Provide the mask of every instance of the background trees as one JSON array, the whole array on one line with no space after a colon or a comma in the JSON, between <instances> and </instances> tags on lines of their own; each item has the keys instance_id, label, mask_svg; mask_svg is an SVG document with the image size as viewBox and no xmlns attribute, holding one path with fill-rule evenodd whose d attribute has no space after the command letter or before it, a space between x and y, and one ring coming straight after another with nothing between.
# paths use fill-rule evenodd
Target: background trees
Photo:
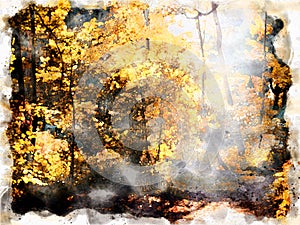
<instances>
[{"instance_id":1,"label":"background trees","mask_svg":"<svg viewBox=\"0 0 300 225\"><path fill-rule=\"evenodd\" d=\"M206 63L209 55L215 54L221 64L225 68L225 60L222 54L222 25L217 13L218 7L215 3L209 4L209 9L206 13L180 6L150 9L147 4L132 2L128 5L114 3L102 9L92 10L72 9L69 2L60 1L56 7L45 7L31 4L9 20L13 30L11 70L14 92L11 104L14 115L8 131L14 159L13 176L14 200L22 199L34 186L39 193L44 191L43 186L55 186L61 184L69 190L63 199L72 204L82 197L86 202L88 189L82 190L88 184L111 184L92 169L86 163L103 166L105 161L117 161L126 157L139 166L154 165L167 161L167 166L157 166L155 171L161 173L169 186L166 199L172 194L179 198L193 199L193 193L184 194L177 190L182 181L198 185L197 191L206 191L207 199L201 195L204 201L221 201L222 197L234 199L234 191L219 196L213 191L204 188L213 183L217 188L230 187L222 177L226 177L233 185L240 183L245 186L250 182L257 182L251 174L271 178L265 183L258 183L266 187L259 197L265 209L259 212L260 205L251 201L251 206L258 213L265 214L269 209L266 202L275 200L269 215L285 215L289 207L289 199L287 194L286 171L289 167L288 161L290 157L287 147L288 127L283 118L287 92L291 84L290 68L278 58L273 48L273 38L280 31L281 22L264 15L256 15L249 37L249 58L265 66L260 74L241 72L233 74L229 69L225 69L223 74L215 74L216 69L210 72ZM130 84L135 84L148 79L154 79L152 85L160 87L157 93L169 95L175 101L170 104L162 98L151 96L137 100L130 113L133 129L140 131L145 140L145 145L139 146L138 153L134 154L122 144L122 139L132 131L113 129L114 112L112 106L118 95ZM77 145L74 135L75 123L74 119L83 122L95 123L106 151L99 151L96 157L86 157ZM74 98L79 82L88 70L103 84L103 89L99 92L97 105L87 101L81 101L76 108ZM179 15L195 20L199 41L197 50L193 49L193 45L185 35L174 35L166 24L174 24ZM226 117L219 120L218 109L206 95L212 86L207 86L214 77L218 77L228 111ZM136 62L152 52L159 61L146 60L137 65L130 64L122 68L124 56L118 55L118 49L123 46L128 52L137 51ZM178 140L188 140L193 135L201 137L183 147L196 153L192 163L183 161L176 147ZM207 153L202 147L205 140L204 135L208 131L209 135L225 138L220 150L214 144L211 152ZM212 16L215 26L210 41L205 42L205 31L201 19L205 16ZM188 61L184 56L187 51L192 51L203 60L201 65L185 65ZM140 203L139 194L131 190L125 194L128 201L122 204ZM203 163L208 171L215 170L216 173L203 179L195 168L199 169ZM92 121L85 121L89 118L75 118L77 108L94 117ZM186 122L184 132L178 132L178 118L182 118ZM110 65L110 71L95 64L100 60ZM160 79L173 81L174 87L160 84ZM250 200L250 195L238 200L241 205ZM129 101L136 97L132 93L127 96L123 92L123 97ZM163 198L162 190L153 186L159 197ZM187 95L177 99L176 94L183 90ZM190 68L198 68L198 76L193 76ZM172 177L174 168L183 174ZM158 117L166 121L161 128L162 123L155 122ZM92 89L95 83L87 80L90 84L85 88ZM148 130L158 128L158 132L152 134ZM244 102L239 101L239 96L245 96ZM273 187L271 194L267 191L267 187ZM136 195L130 200L129 196L132 192ZM41 197L45 203L49 197ZM170 49L170 45L181 47ZM213 154L218 160L211 160ZM165 59L173 59L170 64ZM177 111L183 112L175 117ZM270 195L277 196L270 200Z\"/></svg>"}]
</instances>

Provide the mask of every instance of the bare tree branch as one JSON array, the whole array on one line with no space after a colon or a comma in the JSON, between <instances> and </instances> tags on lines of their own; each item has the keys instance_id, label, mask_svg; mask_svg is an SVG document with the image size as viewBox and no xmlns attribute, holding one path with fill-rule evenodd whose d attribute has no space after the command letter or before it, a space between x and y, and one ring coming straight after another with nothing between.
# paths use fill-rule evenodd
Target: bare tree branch
<instances>
[{"instance_id":1,"label":"bare tree branch","mask_svg":"<svg viewBox=\"0 0 300 225\"><path fill-rule=\"evenodd\" d=\"M186 18L191 19L197 19L202 16L206 16L210 14L216 10L218 6L219 5L215 4L214 5L212 8L209 12L204 12L206 13L201 12L198 10L194 8L192 10L196 12L194 16L190 16L187 14L187 10L185 8L181 8L180 12L181 11L186 17Z\"/></svg>"}]
</instances>

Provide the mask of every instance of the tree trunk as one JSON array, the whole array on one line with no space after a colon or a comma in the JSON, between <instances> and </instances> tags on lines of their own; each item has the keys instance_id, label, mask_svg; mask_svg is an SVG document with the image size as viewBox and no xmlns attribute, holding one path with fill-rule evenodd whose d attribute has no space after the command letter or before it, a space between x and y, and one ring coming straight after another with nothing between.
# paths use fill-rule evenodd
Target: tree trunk
<instances>
[{"instance_id":1,"label":"tree trunk","mask_svg":"<svg viewBox=\"0 0 300 225\"><path fill-rule=\"evenodd\" d=\"M14 40L14 44L13 47L15 50L15 55L16 59L13 63L14 70L12 74L12 77L17 79L18 81L18 88L19 86L18 94L18 98L24 99L25 97L24 77L23 65L22 61L21 46L21 36L19 28L15 28L13 31L12 38Z\"/></svg>"},{"instance_id":2,"label":"tree trunk","mask_svg":"<svg viewBox=\"0 0 300 225\"><path fill-rule=\"evenodd\" d=\"M219 56L221 60L222 65L225 66L225 61L222 49L222 33L219 20L218 18L217 9L213 10L213 15L216 26L217 32L217 49ZM226 92L227 101L229 105L232 105L233 103L232 97L228 81L228 78L225 70L224 77L224 85ZM216 8L215 5L217 4L213 3L212 4L212 8Z\"/></svg>"},{"instance_id":3,"label":"tree trunk","mask_svg":"<svg viewBox=\"0 0 300 225\"><path fill-rule=\"evenodd\" d=\"M36 6L32 5L30 7L31 26L31 36L32 34L31 41L31 76L32 94L32 103L36 103L37 98L36 87L36 55L35 40L36 36L35 31L35 7Z\"/></svg>"},{"instance_id":4,"label":"tree trunk","mask_svg":"<svg viewBox=\"0 0 300 225\"><path fill-rule=\"evenodd\" d=\"M35 40L36 36L35 31L35 5L31 5L30 8L31 28L31 36L32 34L31 41L31 78L32 92L31 101L32 103L36 103L37 101L36 82L36 55ZM32 131L33 133L36 132L37 129L38 117L36 116L33 117L32 127ZM32 138L32 144L35 145L36 139L34 138Z\"/></svg>"}]
</instances>

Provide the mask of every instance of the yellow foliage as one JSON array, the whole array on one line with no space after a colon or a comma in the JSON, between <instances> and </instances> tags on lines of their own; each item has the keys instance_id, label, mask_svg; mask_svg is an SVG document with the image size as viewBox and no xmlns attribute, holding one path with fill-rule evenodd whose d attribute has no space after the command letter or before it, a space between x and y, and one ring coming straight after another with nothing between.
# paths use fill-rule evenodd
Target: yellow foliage
<instances>
[{"instance_id":1,"label":"yellow foliage","mask_svg":"<svg viewBox=\"0 0 300 225\"><path fill-rule=\"evenodd\" d=\"M256 15L253 23L250 27L250 32L252 36L252 37L256 37L256 40L259 41L263 40L265 36L265 31L266 33L266 35L268 35L272 33L272 29L273 29L271 25L269 24L266 25L266 32L265 29L265 25L266 21L261 17L262 16Z\"/></svg>"},{"instance_id":2,"label":"yellow foliage","mask_svg":"<svg viewBox=\"0 0 300 225\"><path fill-rule=\"evenodd\" d=\"M291 206L291 200L290 189L288 181L288 173L290 169L293 166L290 160L283 165L283 170L282 172L278 172L274 175L275 179L272 185L273 194L272 198L276 201L280 201L279 208L276 212L276 217L279 218L284 218L287 214Z\"/></svg>"},{"instance_id":3,"label":"yellow foliage","mask_svg":"<svg viewBox=\"0 0 300 225\"><path fill-rule=\"evenodd\" d=\"M199 124L198 129L204 132L206 128L219 128L217 117L213 112L204 117L197 114L202 106L202 91L185 68L176 68L177 63L186 65L186 57L178 58L174 66L164 62L169 55L179 55L177 48L168 49L166 43L181 47L185 50L191 49L191 44L182 36L174 36L169 30L174 18L171 12L164 13L150 9L147 4L136 1L132 1L128 4L117 2L111 2L111 14L105 22L97 22L96 17L84 23L82 27L70 28L66 26L65 19L71 8L70 1L59 0L56 8L51 13L51 18L43 8L37 7L37 13L41 14L35 18L37 37L48 37L47 52L39 58L36 70L37 82L48 83L61 81L61 86L55 85L52 91L60 91L72 95L77 82L81 78L76 69L82 70L109 52L113 51L124 45L132 44L122 56L129 56L125 60L137 62L145 58L145 53L153 55L159 62L149 60L143 63L129 64L125 67L117 68L125 62L120 62L117 54L113 67L119 69L110 74L110 90L121 89L127 82L128 86L143 79L154 78L173 81L183 94L177 94L178 89L171 89L165 90L174 94L176 109L162 109L162 102L158 101L147 107L145 115L149 121L161 117L168 123L161 132L161 143L152 137L151 145L148 150L143 152L139 162L143 165L156 164L159 171L170 176L171 160L177 158L176 144L182 137L178 130L177 118L171 118L176 114L176 110L181 110L185 115L187 127L191 127L186 136L196 133L194 124ZM57 139L48 132L33 131L31 124L34 116L44 119L48 125L52 125L64 132L72 127L72 103L63 104L65 99L60 102L53 102L54 106L63 106L58 110L51 109L41 104L30 104L26 102L19 108L20 114L16 117L15 126L15 133L17 141L13 143L15 166L15 170L21 170L22 176L17 182L33 183L39 185L44 185L52 182L65 180L70 174L70 158L69 145L66 140ZM241 113L235 113L236 120L242 122L242 130L253 134L262 133L273 126L265 116L261 127L258 120L263 100L257 93L261 91L264 85L261 79L252 77L254 88L250 90L245 88L245 82L235 89L246 96L248 105L236 105L232 107ZM98 155L89 159L92 164L101 167L118 164L122 159L122 155L113 150L113 146L120 137L112 137L105 134L102 139L108 143L105 150L100 149ZM267 55L268 66L273 68L272 72L264 74L273 80L274 84L282 88L291 85L291 75L288 67L281 66L273 55ZM261 42L265 35L265 24L261 16L256 16L250 32L255 39L248 42L256 54L256 60L262 61L264 48ZM246 162L251 166L260 166L266 159L273 137L268 140L266 145L252 152L253 144L259 144L250 138L245 141L246 149ZM277 216L285 215L290 203L286 172L275 174L274 188L279 186L285 188L276 198L282 200ZM237 146L231 146L219 154L224 156L227 165L238 170L243 159L238 156ZM95 105L90 102L80 103L78 109L88 114L94 114ZM195 144L200 162L206 153L201 147L201 139ZM94 118L99 130L104 129L107 124ZM148 8L150 25L146 25L146 20L142 12ZM79 152L74 152L74 158L80 162L85 161ZM20 126L29 123L27 132L21 133ZM272 27L268 23L266 33L271 35ZM23 31L30 31L30 26L22 26ZM150 43L150 52L145 47L148 39ZM144 43L143 48L133 43ZM11 62L17 59L12 53ZM126 136L129 131L125 131L120 136ZM48 52L55 52L55 57ZM266 106L271 102L264 101ZM161 45L154 45L155 41ZM136 55L132 56L133 51ZM29 115L30 119L25 117Z\"/></svg>"},{"instance_id":4,"label":"yellow foliage","mask_svg":"<svg viewBox=\"0 0 300 225\"><path fill-rule=\"evenodd\" d=\"M267 54L268 66L270 68L272 68L272 72L270 73L265 73L265 75L272 79L273 83L273 87L278 86L282 89L283 89L290 86L292 83L290 67L281 65L280 64L273 54Z\"/></svg>"}]
</instances>

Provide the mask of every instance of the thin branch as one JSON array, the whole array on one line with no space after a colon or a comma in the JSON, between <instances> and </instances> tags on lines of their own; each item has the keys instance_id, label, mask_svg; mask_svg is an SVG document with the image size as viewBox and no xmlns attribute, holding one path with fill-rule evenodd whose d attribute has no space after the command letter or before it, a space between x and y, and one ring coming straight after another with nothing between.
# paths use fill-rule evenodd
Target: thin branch
<instances>
[{"instance_id":1,"label":"thin branch","mask_svg":"<svg viewBox=\"0 0 300 225\"><path fill-rule=\"evenodd\" d=\"M34 5L31 5L30 9L31 23L31 30L32 34L31 43L32 46L31 51L31 67L32 85L32 90L33 100L32 98L33 103L36 103L37 98L36 89L36 75L35 77L36 69L36 57L35 40L35 10Z\"/></svg>"},{"instance_id":2,"label":"thin branch","mask_svg":"<svg viewBox=\"0 0 300 225\"><path fill-rule=\"evenodd\" d=\"M160 145L162 144L161 140L162 136L162 125L160 125L159 140L158 148L157 155L155 159L157 162L160 158L160 155L161 149Z\"/></svg>"},{"instance_id":3,"label":"thin branch","mask_svg":"<svg viewBox=\"0 0 300 225\"><path fill-rule=\"evenodd\" d=\"M262 89L262 104L260 112L260 124L262 124L265 108L265 88L266 82L264 74L264 72L262 74L262 84L263 82ZM266 71L267 64L266 53L266 44L267 22L267 12L265 12L265 16L264 31L264 36L263 47L264 55L265 69L264 71ZM259 147L261 146L262 138L263 140L263 135L261 134L260 133L259 143ZM273 92L273 89L272 82L270 82L270 88L271 88Z\"/></svg>"},{"instance_id":4,"label":"thin branch","mask_svg":"<svg viewBox=\"0 0 300 225\"><path fill-rule=\"evenodd\" d=\"M266 92L265 90L266 80L263 72L262 75L262 83L263 81L262 90L262 104L260 114L260 122L261 124L263 119L265 108L265 103L264 101ZM266 71L267 67L266 50L266 46L267 32L267 12L265 12L265 16L264 33L264 37L263 48L264 54L265 70L263 71ZM270 83L272 84L272 82ZM272 89L272 85L271 86Z\"/></svg>"},{"instance_id":5,"label":"thin branch","mask_svg":"<svg viewBox=\"0 0 300 225\"><path fill-rule=\"evenodd\" d=\"M194 8L192 9L198 14L195 16L191 17L190 18L187 14L185 9L183 8L181 8L182 12L186 17L186 18L191 19L196 19L202 16L206 16L210 14L215 11L218 7L218 5L216 4L214 4L211 10L205 13L201 12L198 10Z\"/></svg>"},{"instance_id":6,"label":"thin branch","mask_svg":"<svg viewBox=\"0 0 300 225\"><path fill-rule=\"evenodd\" d=\"M196 21L197 31L198 29L198 34L200 42L201 51L203 59L205 57L204 50L204 41L201 30L200 17L197 17Z\"/></svg>"},{"instance_id":7,"label":"thin branch","mask_svg":"<svg viewBox=\"0 0 300 225\"><path fill-rule=\"evenodd\" d=\"M145 25L148 26L150 25L149 12L149 8L148 8L143 11L143 12L145 20ZM150 39L148 38L146 38L146 47L149 51L150 49Z\"/></svg>"},{"instance_id":8,"label":"thin branch","mask_svg":"<svg viewBox=\"0 0 300 225\"><path fill-rule=\"evenodd\" d=\"M204 45L204 40L202 34L200 21L200 17L198 16L196 20L196 25L198 33L200 44L201 52L203 59L204 60L205 60ZM204 71L202 75L202 80L201 78L202 86L202 102L204 102L205 90L205 86L206 72Z\"/></svg>"},{"instance_id":9,"label":"thin branch","mask_svg":"<svg viewBox=\"0 0 300 225\"><path fill-rule=\"evenodd\" d=\"M145 20L146 27L147 26L151 25L150 24L149 13L149 9L148 8L143 11L143 12Z\"/></svg>"},{"instance_id":10,"label":"thin branch","mask_svg":"<svg viewBox=\"0 0 300 225\"><path fill-rule=\"evenodd\" d=\"M58 41L62 39L58 39L56 35L52 32L54 31L48 27L45 23L41 15L37 12L36 13L40 19L42 23L42 24L46 29L46 31L48 31L50 35L51 36L53 37L55 41L55 45L60 57L62 68L61 73L60 86L60 90L62 93L61 89L62 91L63 81L63 77L66 70L65 65L63 58L63 50L62 52L58 45ZM64 94L60 93L61 96Z\"/></svg>"},{"instance_id":11,"label":"thin branch","mask_svg":"<svg viewBox=\"0 0 300 225\"><path fill-rule=\"evenodd\" d=\"M267 25L267 12L265 12L265 16L264 31L264 40L263 44L264 54L264 59L266 63L266 39Z\"/></svg>"},{"instance_id":12,"label":"thin branch","mask_svg":"<svg viewBox=\"0 0 300 225\"><path fill-rule=\"evenodd\" d=\"M51 29L46 25L41 15L37 12L36 13L40 19L42 23L42 25L46 28L46 32L47 30L53 38L54 38L56 47L60 56L62 62L63 64L63 58L62 53L63 53L60 49L57 43L58 39Z\"/></svg>"},{"instance_id":13,"label":"thin branch","mask_svg":"<svg viewBox=\"0 0 300 225\"><path fill-rule=\"evenodd\" d=\"M70 81L69 88L69 93L71 101L72 109L72 128L70 149L71 153L71 160L70 171L72 183L74 180L74 176L75 158L74 150L75 144L75 139L74 135L75 129L75 110L74 99L72 91L73 83L73 69L71 69L71 72L69 80ZM72 62L72 59L71 60Z\"/></svg>"}]
</instances>

